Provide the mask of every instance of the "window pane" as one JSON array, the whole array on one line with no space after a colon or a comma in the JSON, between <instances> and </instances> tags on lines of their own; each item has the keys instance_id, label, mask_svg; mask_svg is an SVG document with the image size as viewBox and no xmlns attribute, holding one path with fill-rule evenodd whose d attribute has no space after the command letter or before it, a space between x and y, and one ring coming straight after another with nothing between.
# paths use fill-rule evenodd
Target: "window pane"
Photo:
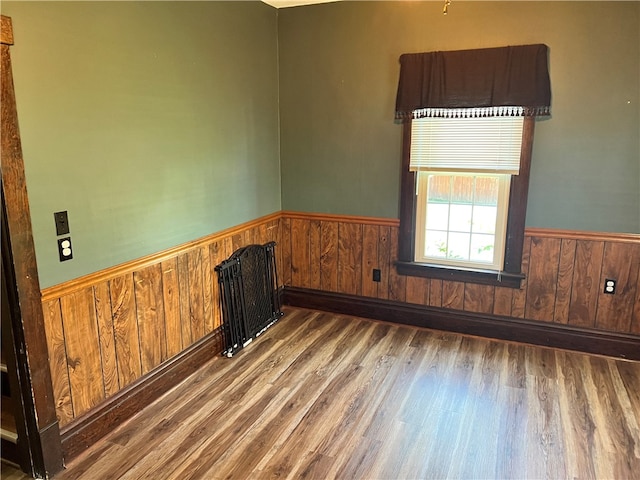
<instances>
[{"instance_id":1,"label":"window pane","mask_svg":"<svg viewBox=\"0 0 640 480\"><path fill-rule=\"evenodd\" d=\"M428 203L449 203L450 199L450 185L451 177L447 175L438 175L436 176L429 176L428 185Z\"/></svg>"},{"instance_id":2,"label":"window pane","mask_svg":"<svg viewBox=\"0 0 640 480\"><path fill-rule=\"evenodd\" d=\"M492 235L472 234L471 239L470 260L480 262L493 263L494 251L494 236Z\"/></svg>"},{"instance_id":3,"label":"window pane","mask_svg":"<svg viewBox=\"0 0 640 480\"><path fill-rule=\"evenodd\" d=\"M426 228L434 230L448 230L449 203L442 204L440 203L429 203L427 206Z\"/></svg>"},{"instance_id":4,"label":"window pane","mask_svg":"<svg viewBox=\"0 0 640 480\"><path fill-rule=\"evenodd\" d=\"M496 248L502 249L501 237L496 239L496 235L504 233L501 223L504 198L502 178L509 180L508 176L501 175L436 173L419 172L420 186L418 190L418 201L423 202L421 210L422 220L416 224L418 234L415 258L419 261L423 261L453 265L468 265L483 268L490 267L499 268L502 252L496 252Z\"/></svg>"},{"instance_id":5,"label":"window pane","mask_svg":"<svg viewBox=\"0 0 640 480\"><path fill-rule=\"evenodd\" d=\"M451 202L456 203L469 204L473 203L474 177L470 176L453 176Z\"/></svg>"},{"instance_id":6,"label":"window pane","mask_svg":"<svg viewBox=\"0 0 640 480\"><path fill-rule=\"evenodd\" d=\"M462 233L449 233L449 239L447 253L447 259L468 260L469 258L470 234Z\"/></svg>"},{"instance_id":7,"label":"window pane","mask_svg":"<svg viewBox=\"0 0 640 480\"><path fill-rule=\"evenodd\" d=\"M425 243L425 256L432 257L446 258L447 248L447 233L441 231L427 230L426 234Z\"/></svg>"},{"instance_id":8,"label":"window pane","mask_svg":"<svg viewBox=\"0 0 640 480\"><path fill-rule=\"evenodd\" d=\"M491 206L475 206L473 210L473 223L472 232L477 233L494 234L495 230L497 215L497 207Z\"/></svg>"},{"instance_id":9,"label":"window pane","mask_svg":"<svg viewBox=\"0 0 640 480\"><path fill-rule=\"evenodd\" d=\"M497 206L498 201L499 181L497 177L476 177L475 194L475 205L484 205Z\"/></svg>"},{"instance_id":10,"label":"window pane","mask_svg":"<svg viewBox=\"0 0 640 480\"><path fill-rule=\"evenodd\" d=\"M466 205L452 204L450 210L449 229L450 231L465 232L471 232L471 226L473 207L471 204Z\"/></svg>"}]
</instances>

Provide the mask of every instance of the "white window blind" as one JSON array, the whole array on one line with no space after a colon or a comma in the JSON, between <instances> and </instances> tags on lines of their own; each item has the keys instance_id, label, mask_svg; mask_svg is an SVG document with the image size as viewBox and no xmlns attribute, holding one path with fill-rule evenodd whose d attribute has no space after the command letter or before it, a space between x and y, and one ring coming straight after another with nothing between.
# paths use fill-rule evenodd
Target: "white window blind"
<instances>
[{"instance_id":1,"label":"white window blind","mask_svg":"<svg viewBox=\"0 0 640 480\"><path fill-rule=\"evenodd\" d=\"M494 116L492 117L472 117L458 118L434 117L416 118L412 120L410 171L461 171L473 173L485 173L492 172L517 175L519 171L524 116Z\"/></svg>"}]
</instances>

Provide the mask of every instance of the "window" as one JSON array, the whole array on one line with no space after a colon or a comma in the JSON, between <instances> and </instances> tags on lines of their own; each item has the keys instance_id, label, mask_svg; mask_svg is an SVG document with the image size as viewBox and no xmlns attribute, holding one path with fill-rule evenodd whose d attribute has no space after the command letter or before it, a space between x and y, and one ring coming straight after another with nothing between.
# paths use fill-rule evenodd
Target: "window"
<instances>
[{"instance_id":1,"label":"window","mask_svg":"<svg viewBox=\"0 0 640 480\"><path fill-rule=\"evenodd\" d=\"M465 267L486 268L498 271L503 269L504 239L505 241L510 175L502 174L476 174L457 172L443 173L418 172L417 214L416 218L415 261Z\"/></svg>"},{"instance_id":2,"label":"window","mask_svg":"<svg viewBox=\"0 0 640 480\"><path fill-rule=\"evenodd\" d=\"M522 277L521 268L530 165L535 117L550 115L551 88L548 67L548 47L542 44L478 49L401 54L400 71L396 100L395 118L403 123L403 136L399 242L397 272L403 274L519 288ZM501 127L494 131L494 124L515 118L521 123ZM460 128L451 125L459 122Z\"/></svg>"},{"instance_id":3,"label":"window","mask_svg":"<svg viewBox=\"0 0 640 480\"><path fill-rule=\"evenodd\" d=\"M474 110L464 110L465 116L430 117L413 119L409 170L418 172L417 179L415 261L465 267L486 268L498 271L502 270L511 174L519 174L523 121L522 116L474 117ZM522 113L520 108L493 109L498 113ZM477 114L486 113L481 109Z\"/></svg>"},{"instance_id":4,"label":"window","mask_svg":"<svg viewBox=\"0 0 640 480\"><path fill-rule=\"evenodd\" d=\"M487 134L478 135L477 125L473 125L467 139L458 131L458 140L448 139L443 143L450 146L441 151L434 139L437 135L426 135L425 125L442 119L409 119L404 122L402 187L398 270L400 274L456 280L518 288L523 277L520 272L534 122L534 117L505 117L519 134L497 135L493 146L472 147L474 136L486 144ZM477 161L481 154L468 155L469 159L464 161L464 151L485 152L492 149L494 153L481 162ZM507 152L514 162L507 159L495 161L495 152ZM517 145L495 146L507 137ZM476 119L458 118L457 124Z\"/></svg>"}]
</instances>

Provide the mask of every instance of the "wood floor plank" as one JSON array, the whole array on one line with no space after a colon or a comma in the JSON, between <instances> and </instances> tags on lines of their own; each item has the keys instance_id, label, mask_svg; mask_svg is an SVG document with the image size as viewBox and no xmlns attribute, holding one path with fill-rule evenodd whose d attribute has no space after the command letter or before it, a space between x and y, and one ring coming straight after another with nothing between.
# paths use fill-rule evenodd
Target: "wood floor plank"
<instances>
[{"instance_id":1,"label":"wood floor plank","mask_svg":"<svg viewBox=\"0 0 640 480\"><path fill-rule=\"evenodd\" d=\"M558 363L559 375L559 381L563 382L559 397L562 413L563 430L566 439L565 454L568 478L597 478L594 462L594 446L593 437L596 426L588 402L583 379L581 374L583 366L583 360L580 356L576 356L566 352L562 352L557 355L561 359Z\"/></svg>"},{"instance_id":2,"label":"wood floor plank","mask_svg":"<svg viewBox=\"0 0 640 480\"><path fill-rule=\"evenodd\" d=\"M527 476L531 478L566 478L567 474L564 459L554 454L558 450L563 451L565 447L563 439L556 383L545 376L528 375L526 388L527 396L527 411L538 412L538 415L530 415L527 423L526 436L527 450L532 453L531 457L537 459L527 463Z\"/></svg>"},{"instance_id":3,"label":"wood floor plank","mask_svg":"<svg viewBox=\"0 0 640 480\"><path fill-rule=\"evenodd\" d=\"M533 479L582 478L636 478L640 466L640 363L409 327L322 312L285 307L286 316L233 358L217 357L73 461L57 478L98 480L185 479L306 479L520 478Z\"/></svg>"},{"instance_id":4,"label":"wood floor plank","mask_svg":"<svg viewBox=\"0 0 640 480\"><path fill-rule=\"evenodd\" d=\"M509 408L501 409L498 434L496 469L493 478L520 478L527 470L527 445L523 434L526 430L527 421L526 400L526 391L522 388L506 386L500 389L499 402L503 405L509 405Z\"/></svg>"},{"instance_id":5,"label":"wood floor plank","mask_svg":"<svg viewBox=\"0 0 640 480\"><path fill-rule=\"evenodd\" d=\"M637 448L638 433L627 419L616 391L609 369L608 360L600 357L589 357L590 370L584 373L589 373L589 383L588 398L595 416L597 425L605 424L611 428L596 428L595 433L601 448L606 451L619 452L619 456L609 456L607 462L600 462L596 465L598 474L601 479L612 473L614 478L622 478L628 471L640 472L640 458L636 456Z\"/></svg>"},{"instance_id":6,"label":"wood floor plank","mask_svg":"<svg viewBox=\"0 0 640 480\"><path fill-rule=\"evenodd\" d=\"M496 361L501 361L504 351L495 348L495 342L486 341L477 344L477 349L474 356L475 367L472 372L464 395L466 399L466 406L462 415L462 423L471 427L462 428L457 442L453 449L452 458L460 458L464 456L466 462L451 462L446 478L475 478L479 476L473 472L474 466L481 465L483 461L487 459L487 438L492 438L490 424L495 417L490 410L495 403L500 377L500 369ZM495 393L491 393L487 386L492 384L488 379L492 379ZM487 471L487 468L483 468L478 471Z\"/></svg>"},{"instance_id":7,"label":"wood floor plank","mask_svg":"<svg viewBox=\"0 0 640 480\"><path fill-rule=\"evenodd\" d=\"M272 458L269 466L263 470L264 478L280 478L284 474L291 472L298 466L299 459L304 457L304 452L314 447L319 438L329 433L329 429L333 427L332 423L321 420L333 415L332 409L333 405L332 399L337 398L343 401L351 393L349 388L358 380L363 368L359 365L349 364L346 368L332 379L308 410L302 420L288 436L285 442L281 444L278 450Z\"/></svg>"}]
</instances>

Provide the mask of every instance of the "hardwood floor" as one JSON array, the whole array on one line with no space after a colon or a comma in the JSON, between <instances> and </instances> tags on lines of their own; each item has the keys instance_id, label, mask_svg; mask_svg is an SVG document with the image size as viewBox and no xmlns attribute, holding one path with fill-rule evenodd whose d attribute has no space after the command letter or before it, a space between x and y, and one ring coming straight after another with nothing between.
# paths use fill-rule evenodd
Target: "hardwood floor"
<instances>
[{"instance_id":1,"label":"hardwood floor","mask_svg":"<svg viewBox=\"0 0 640 480\"><path fill-rule=\"evenodd\" d=\"M294 478L395 479L423 478L640 479L640 363L426 330L288 307L284 319L232 359L216 358L68 465L58 479L197 479Z\"/></svg>"}]
</instances>

